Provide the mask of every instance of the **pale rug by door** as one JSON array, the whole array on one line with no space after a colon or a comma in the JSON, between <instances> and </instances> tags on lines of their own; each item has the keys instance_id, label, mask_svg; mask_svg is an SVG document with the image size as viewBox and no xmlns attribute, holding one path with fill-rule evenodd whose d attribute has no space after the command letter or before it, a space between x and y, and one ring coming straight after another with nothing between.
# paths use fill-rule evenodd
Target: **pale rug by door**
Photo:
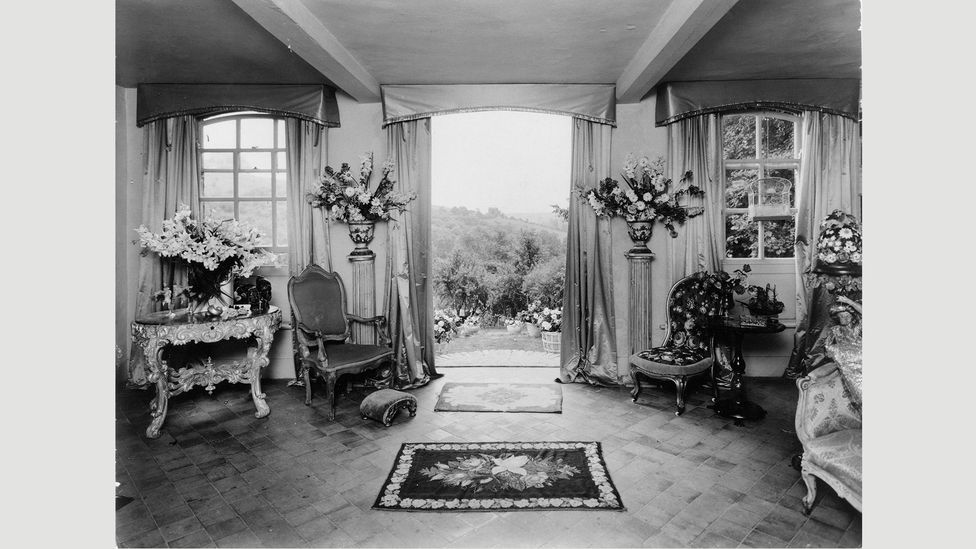
<instances>
[{"instance_id":1,"label":"pale rug by door","mask_svg":"<svg viewBox=\"0 0 976 549\"><path fill-rule=\"evenodd\" d=\"M435 406L435 411L509 412L561 413L562 395L561 386L553 384L471 383L459 383L449 382L444 385Z\"/></svg>"}]
</instances>

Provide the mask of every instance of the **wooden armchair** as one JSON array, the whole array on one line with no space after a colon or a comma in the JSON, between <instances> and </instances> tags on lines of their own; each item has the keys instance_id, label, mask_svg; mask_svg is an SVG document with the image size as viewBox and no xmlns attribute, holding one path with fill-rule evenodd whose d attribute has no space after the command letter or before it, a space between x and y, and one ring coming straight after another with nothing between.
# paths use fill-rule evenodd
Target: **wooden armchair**
<instances>
[{"instance_id":1,"label":"wooden armchair","mask_svg":"<svg viewBox=\"0 0 976 549\"><path fill-rule=\"evenodd\" d=\"M288 284L288 297L295 321L294 327L299 358L306 389L306 406L311 404L312 392L310 371L313 369L326 380L330 409L330 421L335 417L335 388L338 377L388 367L392 375L393 352L387 330L386 318L382 316L366 318L347 313L344 286L340 276L312 263L298 275L291 278ZM379 345L371 345L347 343L351 331L350 326L351 321L374 325Z\"/></svg>"},{"instance_id":2,"label":"wooden armchair","mask_svg":"<svg viewBox=\"0 0 976 549\"><path fill-rule=\"evenodd\" d=\"M814 370L807 376L797 380L799 398L795 422L797 436L803 447L803 456L801 462L801 475L806 485L807 494L803 499L804 510L808 514L814 506L816 495L816 477L821 479L835 490L837 494L851 503L858 511L862 511L862 424L860 412L844 385L838 365L832 361Z\"/></svg>"}]
</instances>

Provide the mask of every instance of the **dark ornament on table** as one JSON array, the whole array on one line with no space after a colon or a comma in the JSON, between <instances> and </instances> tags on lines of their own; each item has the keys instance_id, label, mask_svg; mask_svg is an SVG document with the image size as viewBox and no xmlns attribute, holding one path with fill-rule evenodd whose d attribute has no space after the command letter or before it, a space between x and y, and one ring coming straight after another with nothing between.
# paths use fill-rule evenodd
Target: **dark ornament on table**
<instances>
[{"instance_id":1,"label":"dark ornament on table","mask_svg":"<svg viewBox=\"0 0 976 549\"><path fill-rule=\"evenodd\" d=\"M263 314L267 312L270 306L271 294L271 283L266 279L259 276L253 276L253 283L249 279L243 282L239 282L236 288L236 304L244 304L249 305L253 314Z\"/></svg>"}]
</instances>

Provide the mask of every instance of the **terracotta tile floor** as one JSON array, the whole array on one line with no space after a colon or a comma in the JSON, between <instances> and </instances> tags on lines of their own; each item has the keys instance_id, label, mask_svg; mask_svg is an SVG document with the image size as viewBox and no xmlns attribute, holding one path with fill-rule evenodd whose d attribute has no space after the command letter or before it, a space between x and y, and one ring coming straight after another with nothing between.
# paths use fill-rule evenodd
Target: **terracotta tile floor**
<instances>
[{"instance_id":1,"label":"terracotta tile floor","mask_svg":"<svg viewBox=\"0 0 976 549\"><path fill-rule=\"evenodd\" d=\"M151 392L120 391L117 400L117 476L122 494L136 499L116 512L116 541L123 547L666 547L848 547L861 545L861 515L821 482L819 502L809 518L801 513L802 481L789 460L800 447L792 431L797 389L790 380L748 379L750 396L770 413L764 420L740 426L712 414L703 393L692 394L685 415L673 416L673 389L646 387L638 404L632 403L625 388L598 388L578 384L564 385L563 414L433 413L439 388L447 381L552 382L558 370L542 368L446 368L446 376L412 392L420 400L417 417L400 416L390 428L359 418L357 405L364 395L356 391L340 397L337 419L330 423L320 384L311 408L303 406L304 391L279 381L264 384L272 413L267 419L255 420L247 386L221 384L211 397L200 388L172 399L163 434L157 441L144 438ZM611 475L627 508L626 512L572 511L445 513L417 513L370 510L402 441L448 441L535 440L601 440Z\"/></svg>"}]
</instances>

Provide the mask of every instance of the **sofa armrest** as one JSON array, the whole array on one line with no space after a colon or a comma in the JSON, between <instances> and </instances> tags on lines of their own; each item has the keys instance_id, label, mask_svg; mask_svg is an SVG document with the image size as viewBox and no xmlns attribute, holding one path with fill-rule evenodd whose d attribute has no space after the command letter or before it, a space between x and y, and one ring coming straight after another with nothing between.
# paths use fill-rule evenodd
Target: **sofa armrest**
<instances>
[{"instance_id":1,"label":"sofa armrest","mask_svg":"<svg viewBox=\"0 0 976 549\"><path fill-rule=\"evenodd\" d=\"M862 424L860 413L850 398L842 382L840 372L836 363L828 363L813 371L805 377L797 380L799 394L795 424L797 436L803 444L815 438L837 431L847 429L860 429Z\"/></svg>"}]
</instances>

